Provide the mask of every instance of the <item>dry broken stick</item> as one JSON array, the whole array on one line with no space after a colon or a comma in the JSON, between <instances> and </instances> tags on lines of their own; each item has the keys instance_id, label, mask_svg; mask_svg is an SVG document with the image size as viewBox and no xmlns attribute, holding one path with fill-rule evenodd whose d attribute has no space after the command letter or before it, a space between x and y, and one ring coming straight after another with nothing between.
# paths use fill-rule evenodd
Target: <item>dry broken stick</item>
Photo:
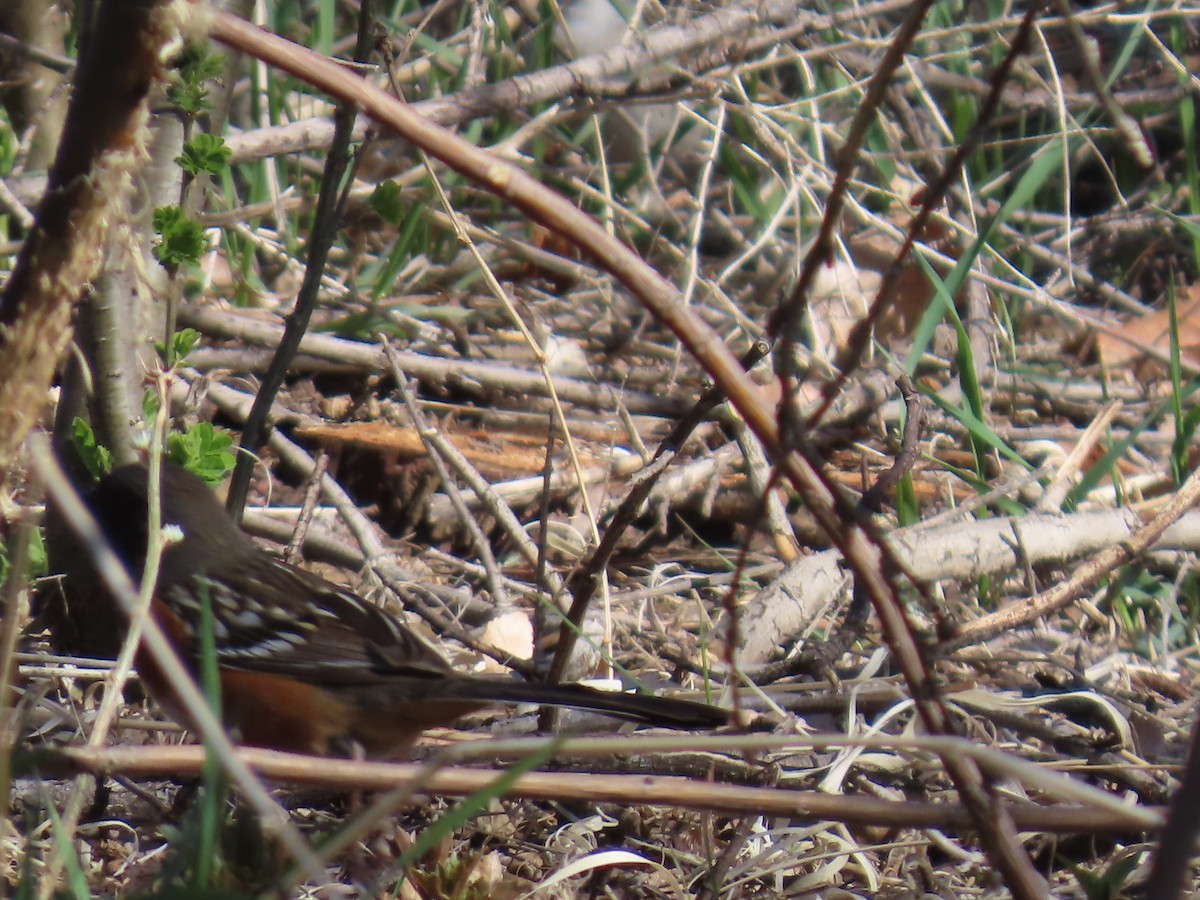
<instances>
[{"instance_id":1,"label":"dry broken stick","mask_svg":"<svg viewBox=\"0 0 1200 900\"><path fill-rule=\"evenodd\" d=\"M968 582L1013 571L1027 561L1032 565L1063 565L1073 560L1096 557L1137 539L1136 517L1127 509L1048 516L1032 515L960 522L952 519L936 528L917 526L898 530L887 537L891 550L919 581L927 583L945 580ZM845 589L846 573L841 555L834 549L807 556L783 572L745 606L743 639L738 651L745 666L759 665L773 658L780 643L803 631L819 613ZM1200 551L1200 512L1189 513L1160 536L1155 548ZM1023 624L1008 619L998 623L990 616L978 621L988 623L988 635L973 635L974 643Z\"/></svg>"},{"instance_id":2,"label":"dry broken stick","mask_svg":"<svg viewBox=\"0 0 1200 900\"><path fill-rule=\"evenodd\" d=\"M765 815L907 829L973 830L973 822L959 803L900 802L863 795L833 795L819 791L768 788L686 778L639 775L592 775L576 772L527 772L514 779L505 792L509 796L538 800L613 803L702 810L730 816ZM305 757L246 748L237 751L240 760L264 777L276 781L338 789L390 790L418 781L424 794L462 796L495 787L498 771L464 766L441 770L431 778L425 765ZM1003 774L1029 775L1056 804L1044 805L1025 801L1004 803L1004 809L1023 830L1042 833L1127 834L1159 829L1163 822L1163 809L1131 806L1087 786L1070 784L1060 776L1036 771L1033 765L1013 759ZM145 747L72 748L17 755L17 772L37 771L43 775L66 775L82 772L152 778L199 775L206 755L203 746L159 746ZM572 756L610 756L615 752L649 753L661 748L681 749L688 739L622 735L618 738L572 739L561 749ZM846 738L801 741L797 736L703 736L707 752L748 753L804 743L824 747L845 745ZM955 754L978 761L995 762L1002 754L962 739L924 738L913 748L923 753ZM544 748L546 739L523 740L463 748L452 756L463 758L520 747L528 754ZM885 740L855 742L873 746L892 746Z\"/></svg>"},{"instance_id":3,"label":"dry broken stick","mask_svg":"<svg viewBox=\"0 0 1200 900\"><path fill-rule=\"evenodd\" d=\"M425 382L485 396L498 392L540 397L547 393L546 379L541 374L498 362L444 358L408 351L394 351L404 372ZM555 375L551 379L556 393L562 401L597 409L614 410L623 402L631 412L673 417L684 414L690 405L681 397L656 395L645 392L623 390L578 379ZM190 304L180 308L180 323L207 334L267 347L276 347L283 336L283 325L227 310ZM300 348L302 352L371 372L388 369L388 359L378 346L311 332L303 337Z\"/></svg>"},{"instance_id":4,"label":"dry broken stick","mask_svg":"<svg viewBox=\"0 0 1200 900\"><path fill-rule=\"evenodd\" d=\"M321 491L322 482L328 466L329 457L327 453L321 451L315 459L313 470L307 477L308 481L302 504L292 535L287 544L284 555L284 561L292 565L299 564L301 552Z\"/></svg>"},{"instance_id":5,"label":"dry broken stick","mask_svg":"<svg viewBox=\"0 0 1200 900\"><path fill-rule=\"evenodd\" d=\"M758 530L764 530L769 534L779 559L786 564L794 562L801 554L800 547L784 506L776 490L777 478L757 439L741 421L736 421L732 426L746 469L746 476L757 508L751 520L751 526ZM712 483L715 487L719 482L715 478ZM742 567L739 559L739 572Z\"/></svg>"}]
</instances>

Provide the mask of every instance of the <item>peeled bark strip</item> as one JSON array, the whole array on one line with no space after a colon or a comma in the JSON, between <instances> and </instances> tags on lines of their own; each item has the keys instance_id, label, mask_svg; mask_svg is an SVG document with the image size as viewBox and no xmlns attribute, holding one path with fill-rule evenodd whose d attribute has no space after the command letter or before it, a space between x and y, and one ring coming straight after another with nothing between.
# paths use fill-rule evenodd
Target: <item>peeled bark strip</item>
<instances>
[{"instance_id":1,"label":"peeled bark strip","mask_svg":"<svg viewBox=\"0 0 1200 900\"><path fill-rule=\"evenodd\" d=\"M125 224L136 169L146 164L146 99L153 83L164 75L163 50L178 43L180 27L195 5L181 0L104 0L80 63L63 136L35 222L0 302L0 474L9 468L18 447L46 405L46 394L56 365L71 336L72 310L101 266L106 235Z\"/></svg>"}]
</instances>

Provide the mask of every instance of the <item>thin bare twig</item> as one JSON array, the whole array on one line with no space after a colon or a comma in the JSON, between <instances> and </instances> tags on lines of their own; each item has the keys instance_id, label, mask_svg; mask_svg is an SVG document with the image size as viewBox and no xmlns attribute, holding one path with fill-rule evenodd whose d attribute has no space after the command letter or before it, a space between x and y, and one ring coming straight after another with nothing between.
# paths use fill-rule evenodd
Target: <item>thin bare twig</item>
<instances>
[{"instance_id":1,"label":"thin bare twig","mask_svg":"<svg viewBox=\"0 0 1200 900\"><path fill-rule=\"evenodd\" d=\"M327 453L322 451L315 457L313 470L308 476L308 482L302 504L294 529L285 549L284 560L290 564L296 564L301 558L302 550L321 492L323 478L327 470L329 458Z\"/></svg>"},{"instance_id":2,"label":"thin bare twig","mask_svg":"<svg viewBox=\"0 0 1200 900\"><path fill-rule=\"evenodd\" d=\"M470 537L485 571L485 577L494 603L501 608L507 605L507 593L500 578L500 570L488 540L469 511L440 451L441 444L430 439L438 433L427 421L418 404L414 389L396 362L391 344L385 339L381 342L392 369L392 373L410 418L426 449L427 455L460 521Z\"/></svg>"},{"instance_id":3,"label":"thin bare twig","mask_svg":"<svg viewBox=\"0 0 1200 900\"><path fill-rule=\"evenodd\" d=\"M559 632L559 641L548 677L551 682L561 680L588 607L594 595L597 576L608 564L620 541L649 496L653 488L697 425L722 401L724 395L718 384L713 384L695 403L689 413L682 418L658 447L650 464L634 479L629 491L609 523L599 544L584 563L571 576L567 587L573 600ZM747 371L766 354L767 346L762 342L756 342L743 356L741 362Z\"/></svg>"},{"instance_id":4,"label":"thin bare twig","mask_svg":"<svg viewBox=\"0 0 1200 900\"><path fill-rule=\"evenodd\" d=\"M939 651L944 653L976 642L988 640L1009 630L1027 625L1069 605L1108 573L1134 559L1153 545L1166 530L1192 508L1200 498L1200 469L1192 473L1167 504L1151 521L1120 543L1100 551L1066 580L1043 592L1013 605L964 625L957 635L939 646Z\"/></svg>"},{"instance_id":5,"label":"thin bare twig","mask_svg":"<svg viewBox=\"0 0 1200 900\"><path fill-rule=\"evenodd\" d=\"M299 352L301 341L316 306L327 259L338 229L342 180L350 162L349 148L356 112L353 102L344 102L335 115L335 134L326 161L308 244L304 278L296 302L269 368L264 374L253 406L243 428L238 458L229 486L226 506L236 521L241 521L253 468L272 405L294 356ZM361 0L355 60L362 63L368 60L373 44L374 0Z\"/></svg>"},{"instance_id":6,"label":"thin bare twig","mask_svg":"<svg viewBox=\"0 0 1200 900\"><path fill-rule=\"evenodd\" d=\"M1200 830L1200 719L1196 719L1190 736L1188 756L1184 766L1181 783L1172 800L1166 823L1161 833L1160 841L1154 855L1150 876L1140 895L1155 900L1167 900L1187 896L1184 890L1187 874L1195 855L1196 837Z\"/></svg>"},{"instance_id":7,"label":"thin bare twig","mask_svg":"<svg viewBox=\"0 0 1200 900\"><path fill-rule=\"evenodd\" d=\"M1003 89L1008 82L1016 60L1027 50L1034 23L1041 11L1043 2L1034 2L1027 10L1007 53L991 79L990 89L970 132L938 175L937 179L922 192L920 209L907 230L903 245L888 267L866 317L857 322L839 356L836 377L823 388L824 399L820 407L809 417L808 428L814 428L828 409L864 356L876 324L890 306L898 291L904 266L918 238L923 234L933 211L937 208L970 155L975 152L999 106Z\"/></svg>"},{"instance_id":8,"label":"thin bare twig","mask_svg":"<svg viewBox=\"0 0 1200 900\"><path fill-rule=\"evenodd\" d=\"M909 474L919 457L919 444L924 416L920 398L907 375L902 375L897 381L897 386L905 402L906 416L900 450L890 468L879 476L873 486L860 497L860 506L869 512L878 513L882 510L884 500L905 475Z\"/></svg>"}]
</instances>

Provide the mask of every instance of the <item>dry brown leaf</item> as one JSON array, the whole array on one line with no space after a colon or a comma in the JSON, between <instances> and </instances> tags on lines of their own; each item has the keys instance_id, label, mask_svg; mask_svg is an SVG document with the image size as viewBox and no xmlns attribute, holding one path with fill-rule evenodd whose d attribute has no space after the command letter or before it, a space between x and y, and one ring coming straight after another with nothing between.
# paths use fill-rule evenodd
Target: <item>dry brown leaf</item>
<instances>
[{"instance_id":1,"label":"dry brown leaf","mask_svg":"<svg viewBox=\"0 0 1200 900\"><path fill-rule=\"evenodd\" d=\"M482 635L483 643L493 648L504 652L517 659L527 660L532 658L534 649L532 624L528 615L521 610L514 610L489 620ZM489 657L484 660L484 672L507 672L507 669Z\"/></svg>"},{"instance_id":2,"label":"dry brown leaf","mask_svg":"<svg viewBox=\"0 0 1200 900\"><path fill-rule=\"evenodd\" d=\"M901 242L883 232L868 232L849 238L846 243L850 258L823 267L817 274L810 300L810 309L815 328L826 353L832 357L844 349L851 330L866 314L875 299L883 278L902 248ZM875 325L875 339L886 344L909 335L915 329L935 292L921 266L910 256L898 273L889 304ZM941 223L934 221L925 225L920 236L921 241L957 259L958 248L949 232ZM911 217L906 215L895 223L902 229L909 228Z\"/></svg>"},{"instance_id":3,"label":"dry brown leaf","mask_svg":"<svg viewBox=\"0 0 1200 900\"><path fill-rule=\"evenodd\" d=\"M1160 360L1147 356L1146 348L1168 356L1171 351L1170 316L1168 308L1164 307L1141 317L1129 320L1111 331L1097 334L1097 350L1101 363L1110 369L1133 365L1135 378L1142 379L1161 377L1166 368ZM1187 289L1187 296L1176 304L1180 351L1183 361L1200 367L1200 284L1194 284Z\"/></svg>"}]
</instances>

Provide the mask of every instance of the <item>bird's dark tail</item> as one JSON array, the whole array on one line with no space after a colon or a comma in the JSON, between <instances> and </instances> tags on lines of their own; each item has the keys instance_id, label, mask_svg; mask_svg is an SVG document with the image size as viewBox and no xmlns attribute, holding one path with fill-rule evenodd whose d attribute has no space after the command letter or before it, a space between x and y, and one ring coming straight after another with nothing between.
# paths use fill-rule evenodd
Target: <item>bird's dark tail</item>
<instances>
[{"instance_id":1,"label":"bird's dark tail","mask_svg":"<svg viewBox=\"0 0 1200 900\"><path fill-rule=\"evenodd\" d=\"M460 678L461 699L501 703L531 703L593 711L650 725L685 729L718 727L729 723L730 715L728 710L702 703L679 699L599 690L576 684L550 684L496 680L481 678Z\"/></svg>"}]
</instances>

